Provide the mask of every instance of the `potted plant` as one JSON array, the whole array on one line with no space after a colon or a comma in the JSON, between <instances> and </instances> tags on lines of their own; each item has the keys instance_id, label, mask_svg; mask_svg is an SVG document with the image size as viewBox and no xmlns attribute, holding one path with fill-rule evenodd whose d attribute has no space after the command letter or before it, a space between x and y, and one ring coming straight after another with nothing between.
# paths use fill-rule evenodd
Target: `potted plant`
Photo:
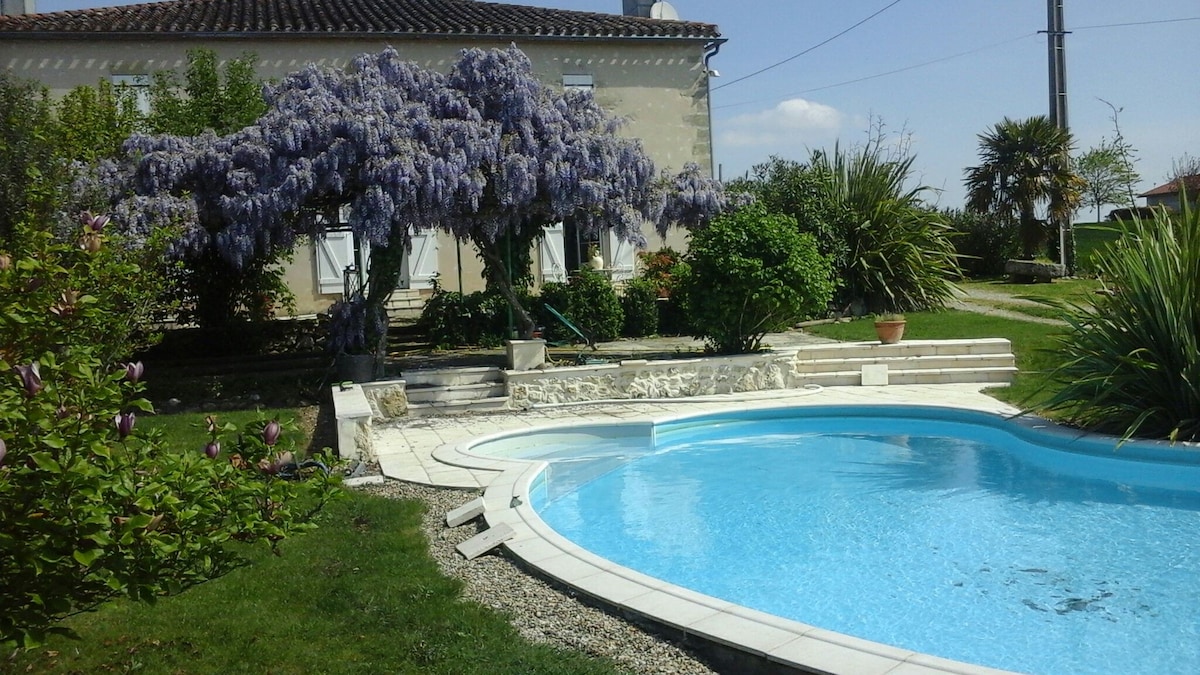
<instances>
[{"instance_id":1,"label":"potted plant","mask_svg":"<svg viewBox=\"0 0 1200 675\"><path fill-rule=\"evenodd\" d=\"M904 315L900 314L885 314L877 316L875 323L875 328L878 338L882 344L893 344L898 343L902 339L905 328L906 322Z\"/></svg>"},{"instance_id":2,"label":"potted plant","mask_svg":"<svg viewBox=\"0 0 1200 675\"><path fill-rule=\"evenodd\" d=\"M365 301L361 294L357 294L349 300L339 300L329 309L329 336L328 349L335 354L335 368L338 381L351 381L356 383L369 382L375 379L376 357L367 343L364 306Z\"/></svg>"}]
</instances>

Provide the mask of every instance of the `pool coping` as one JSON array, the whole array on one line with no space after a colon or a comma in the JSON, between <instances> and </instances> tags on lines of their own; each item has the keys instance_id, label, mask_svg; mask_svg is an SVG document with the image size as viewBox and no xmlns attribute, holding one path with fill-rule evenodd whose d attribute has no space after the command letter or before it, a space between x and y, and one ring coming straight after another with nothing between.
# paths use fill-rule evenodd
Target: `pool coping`
<instances>
[{"instance_id":1,"label":"pool coping","mask_svg":"<svg viewBox=\"0 0 1200 675\"><path fill-rule=\"evenodd\" d=\"M500 471L487 485L483 496L485 521L490 528L503 524L513 529L514 536L503 544L508 552L536 571L617 610L750 655L784 667L807 672L906 675L992 675L1011 672L920 653L843 634L744 607L654 578L600 557L567 540L545 524L535 512L528 497L533 483L546 467L546 461L473 455L467 449L482 442L511 435L518 430L506 430L441 445L432 454L437 461L456 467ZM952 403L887 399L888 405L954 408L1010 416L1020 411L981 394ZM831 404L816 396L754 399L739 402L746 410ZM662 423L705 414L705 410L672 414L649 412L608 424ZM582 415L570 421L550 422L521 430L550 430L586 425L590 422Z\"/></svg>"}]
</instances>

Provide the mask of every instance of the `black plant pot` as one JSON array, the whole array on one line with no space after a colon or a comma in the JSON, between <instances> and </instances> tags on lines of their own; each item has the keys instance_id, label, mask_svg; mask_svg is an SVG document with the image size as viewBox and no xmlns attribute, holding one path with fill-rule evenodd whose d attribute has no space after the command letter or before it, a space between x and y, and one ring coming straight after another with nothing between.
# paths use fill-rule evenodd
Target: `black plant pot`
<instances>
[{"instance_id":1,"label":"black plant pot","mask_svg":"<svg viewBox=\"0 0 1200 675\"><path fill-rule=\"evenodd\" d=\"M338 354L335 361L337 381L342 382L350 381L357 383L369 382L374 380L375 368L375 357L371 354Z\"/></svg>"}]
</instances>

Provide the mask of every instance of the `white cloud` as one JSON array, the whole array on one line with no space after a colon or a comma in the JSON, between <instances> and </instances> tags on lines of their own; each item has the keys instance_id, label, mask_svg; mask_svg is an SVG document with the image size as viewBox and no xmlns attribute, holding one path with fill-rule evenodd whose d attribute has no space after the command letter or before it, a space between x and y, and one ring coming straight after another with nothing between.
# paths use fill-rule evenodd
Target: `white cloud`
<instances>
[{"instance_id":1,"label":"white cloud","mask_svg":"<svg viewBox=\"0 0 1200 675\"><path fill-rule=\"evenodd\" d=\"M843 114L831 106L799 98L784 100L769 110L736 116L720 124L719 137L721 143L727 147L769 147L782 145L793 146L800 144L812 145L836 136L845 118Z\"/></svg>"}]
</instances>

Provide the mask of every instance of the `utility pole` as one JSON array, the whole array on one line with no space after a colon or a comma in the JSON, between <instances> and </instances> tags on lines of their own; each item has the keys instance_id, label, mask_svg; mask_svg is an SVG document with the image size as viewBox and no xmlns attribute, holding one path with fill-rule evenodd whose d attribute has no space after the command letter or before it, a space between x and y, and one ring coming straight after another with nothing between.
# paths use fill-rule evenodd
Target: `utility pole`
<instances>
[{"instance_id":1,"label":"utility pole","mask_svg":"<svg viewBox=\"0 0 1200 675\"><path fill-rule=\"evenodd\" d=\"M1065 37L1068 33L1065 29L1063 8L1064 0L1048 0L1048 26L1047 30L1049 66L1049 120L1061 129L1068 130L1068 125L1065 62Z\"/></svg>"},{"instance_id":2,"label":"utility pole","mask_svg":"<svg viewBox=\"0 0 1200 675\"><path fill-rule=\"evenodd\" d=\"M1065 29L1063 6L1065 0L1047 0L1048 9L1047 13L1048 21L1047 27L1049 74L1049 120L1058 128L1065 132L1069 131L1067 107L1065 53L1065 36L1069 33ZM1069 224L1067 220L1062 220L1058 223L1060 262L1066 270L1068 264L1067 245Z\"/></svg>"}]
</instances>

